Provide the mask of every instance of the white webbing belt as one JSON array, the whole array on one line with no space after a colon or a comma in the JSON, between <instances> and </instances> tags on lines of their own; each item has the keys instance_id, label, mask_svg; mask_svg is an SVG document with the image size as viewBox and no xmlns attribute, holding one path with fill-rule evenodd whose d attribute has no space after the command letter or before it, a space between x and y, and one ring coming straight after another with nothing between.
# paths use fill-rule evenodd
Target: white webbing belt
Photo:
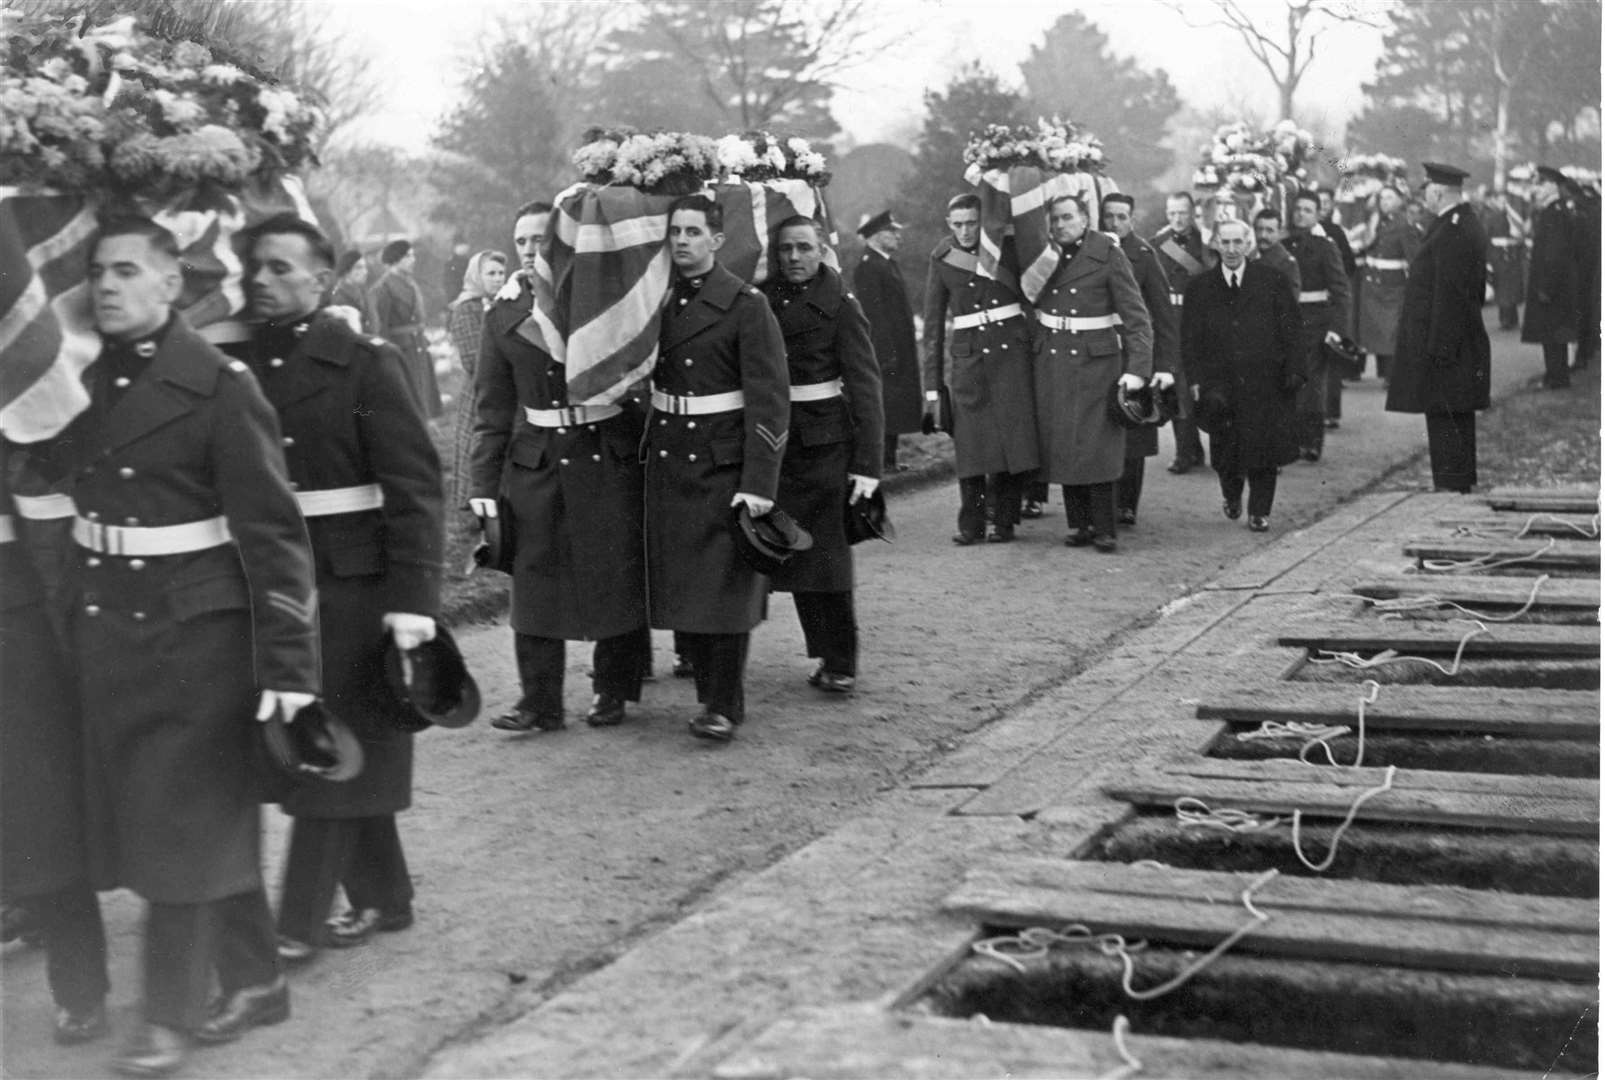
<instances>
[{"instance_id":1,"label":"white webbing belt","mask_svg":"<svg viewBox=\"0 0 1605 1080\"><path fill-rule=\"evenodd\" d=\"M377 482L349 487L295 492L295 496L304 517L314 517L381 509L384 504L384 493Z\"/></svg>"},{"instance_id":2,"label":"white webbing belt","mask_svg":"<svg viewBox=\"0 0 1605 1080\"><path fill-rule=\"evenodd\" d=\"M953 330L971 329L991 323L999 322L1022 315L1023 311L1020 304L1014 303L976 312L953 316Z\"/></svg>"},{"instance_id":3,"label":"white webbing belt","mask_svg":"<svg viewBox=\"0 0 1605 1080\"><path fill-rule=\"evenodd\" d=\"M1113 314L1089 317L1065 317L1038 311L1035 316L1041 324L1051 329L1074 332L1084 332L1114 327L1119 324L1117 315Z\"/></svg>"},{"instance_id":4,"label":"white webbing belt","mask_svg":"<svg viewBox=\"0 0 1605 1080\"><path fill-rule=\"evenodd\" d=\"M1311 291L1301 291L1298 295L1298 302L1302 304L1309 303L1323 303L1329 300L1329 294L1328 290L1315 290Z\"/></svg>"},{"instance_id":5,"label":"white webbing belt","mask_svg":"<svg viewBox=\"0 0 1605 1080\"><path fill-rule=\"evenodd\" d=\"M839 397L842 393L842 383L839 378L824 382L791 386L789 390L789 399L792 403L821 401Z\"/></svg>"},{"instance_id":6,"label":"white webbing belt","mask_svg":"<svg viewBox=\"0 0 1605 1080\"><path fill-rule=\"evenodd\" d=\"M598 423L622 414L622 406L613 404L601 406L577 406L549 409L524 408L525 421L532 426L543 428L562 428Z\"/></svg>"},{"instance_id":7,"label":"white webbing belt","mask_svg":"<svg viewBox=\"0 0 1605 1080\"><path fill-rule=\"evenodd\" d=\"M1170 300L1173 306L1179 306L1183 305L1184 299L1184 293L1172 292L1170 294Z\"/></svg>"},{"instance_id":8,"label":"white webbing belt","mask_svg":"<svg viewBox=\"0 0 1605 1080\"><path fill-rule=\"evenodd\" d=\"M16 541L18 536L13 515L3 514L0 518L0 544L8 543Z\"/></svg>"},{"instance_id":9,"label":"white webbing belt","mask_svg":"<svg viewBox=\"0 0 1605 1080\"><path fill-rule=\"evenodd\" d=\"M697 397L684 397L671 395L655 389L650 393L653 410L674 415L705 415L737 410L744 407L744 393L739 390Z\"/></svg>"},{"instance_id":10,"label":"white webbing belt","mask_svg":"<svg viewBox=\"0 0 1605 1080\"><path fill-rule=\"evenodd\" d=\"M1496 247L1504 248L1513 247L1521 245L1523 241L1519 238L1505 236L1507 237L1497 237L1491 239L1491 243Z\"/></svg>"},{"instance_id":11,"label":"white webbing belt","mask_svg":"<svg viewBox=\"0 0 1605 1080\"><path fill-rule=\"evenodd\" d=\"M63 493L54 493L40 496L12 495L19 516L29 520L56 520L74 516L77 510L71 495Z\"/></svg>"},{"instance_id":12,"label":"white webbing belt","mask_svg":"<svg viewBox=\"0 0 1605 1080\"><path fill-rule=\"evenodd\" d=\"M1407 271L1410 262L1405 259L1391 259L1372 257L1368 257L1366 261L1367 265L1374 269L1386 271Z\"/></svg>"},{"instance_id":13,"label":"white webbing belt","mask_svg":"<svg viewBox=\"0 0 1605 1080\"><path fill-rule=\"evenodd\" d=\"M72 537L78 545L98 553L116 556L158 556L191 553L223 545L233 540L226 519L221 516L203 520L165 527L130 527L105 525L78 517L73 520Z\"/></svg>"}]
</instances>

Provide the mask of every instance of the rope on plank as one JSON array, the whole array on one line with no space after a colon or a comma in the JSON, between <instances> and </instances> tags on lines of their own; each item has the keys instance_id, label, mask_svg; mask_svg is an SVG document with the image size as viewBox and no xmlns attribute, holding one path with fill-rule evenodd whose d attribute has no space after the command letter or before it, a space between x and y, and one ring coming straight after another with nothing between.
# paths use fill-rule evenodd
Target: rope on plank
<instances>
[{"instance_id":1,"label":"rope on plank","mask_svg":"<svg viewBox=\"0 0 1605 1080\"><path fill-rule=\"evenodd\" d=\"M1142 1072L1143 1064L1127 1047L1125 1037L1130 1031L1130 1022L1124 1014L1116 1015L1112 1028L1111 1035L1116 1051L1122 1060L1122 1064L1102 1075L1097 1080L1129 1080Z\"/></svg>"},{"instance_id":2,"label":"rope on plank","mask_svg":"<svg viewBox=\"0 0 1605 1080\"><path fill-rule=\"evenodd\" d=\"M1375 680L1366 680L1362 685L1357 705L1357 748L1355 760L1347 767L1353 769L1360 768L1364 760L1366 733L1365 721L1366 705L1376 703L1382 686ZM1306 765L1319 765L1308 760L1307 753L1316 745L1321 746L1331 767L1339 767L1328 741L1334 734L1312 736L1300 749L1298 759ZM1344 735L1349 730L1346 726L1334 725L1331 731Z\"/></svg>"},{"instance_id":3,"label":"rope on plank","mask_svg":"<svg viewBox=\"0 0 1605 1080\"><path fill-rule=\"evenodd\" d=\"M1600 535L1600 514L1597 512L1592 515L1588 526L1582 526L1552 513L1534 513L1516 535L1516 539L1524 538L1535 522L1541 519L1546 520L1573 530L1586 539L1598 539Z\"/></svg>"},{"instance_id":4,"label":"rope on plank","mask_svg":"<svg viewBox=\"0 0 1605 1080\"><path fill-rule=\"evenodd\" d=\"M1442 607L1453 608L1474 619L1486 622L1510 622L1523 616L1535 605L1542 587L1552 578L1550 574L1541 574L1535 580L1527 599L1519 609L1512 613L1498 614L1480 612L1434 594L1411 597L1400 597L1385 599L1369 597L1358 594L1326 594L1331 598L1364 601L1381 614L1380 618L1389 619L1401 618L1403 613Z\"/></svg>"},{"instance_id":5,"label":"rope on plank","mask_svg":"<svg viewBox=\"0 0 1605 1080\"><path fill-rule=\"evenodd\" d=\"M1391 789L1394 782L1397 766L1389 765L1382 784L1363 791L1358 795L1341 824L1334 833L1327 855L1320 863L1314 863L1303 853L1300 834L1302 811L1295 809L1292 820L1292 837L1295 854L1305 867L1317 873L1324 873L1335 861L1342 837L1353 823L1360 809L1368 800Z\"/></svg>"},{"instance_id":6,"label":"rope on plank","mask_svg":"<svg viewBox=\"0 0 1605 1080\"><path fill-rule=\"evenodd\" d=\"M1014 934L983 939L972 943L971 951L977 955L1003 963L1024 975L1028 969L1023 961L1037 959L1046 955L1054 945L1084 946L1093 945L1101 948L1112 940L1119 941L1122 947L1138 952L1147 946L1145 942L1127 945L1120 934L1095 935L1085 924L1068 924L1059 930L1039 926L1027 927Z\"/></svg>"},{"instance_id":7,"label":"rope on plank","mask_svg":"<svg viewBox=\"0 0 1605 1080\"><path fill-rule=\"evenodd\" d=\"M1255 892L1280 874L1278 870L1271 869L1256 877L1238 896L1252 919L1240 926L1207 953L1186 967L1175 976L1151 988L1139 990L1132 986L1135 966L1131 956L1132 951L1118 935L1105 935L1110 941L1100 943L1099 948L1107 955L1119 956L1123 964L1122 989L1129 997L1139 1001L1149 1001L1175 991L1205 969L1234 945L1269 920L1270 916L1254 906L1253 899Z\"/></svg>"},{"instance_id":8,"label":"rope on plank","mask_svg":"<svg viewBox=\"0 0 1605 1080\"><path fill-rule=\"evenodd\" d=\"M1445 559L1419 559L1421 568L1428 573L1459 574L1478 573L1499 567L1532 561L1541 558L1555 547L1557 540L1551 535L1543 547L1520 555L1497 559L1493 552L1467 560Z\"/></svg>"},{"instance_id":9,"label":"rope on plank","mask_svg":"<svg viewBox=\"0 0 1605 1080\"><path fill-rule=\"evenodd\" d=\"M1229 807L1211 808L1201 799L1191 796L1181 796L1174 801L1173 807L1178 823L1184 827L1212 828L1235 834L1268 831L1281 825L1284 819Z\"/></svg>"},{"instance_id":10,"label":"rope on plank","mask_svg":"<svg viewBox=\"0 0 1605 1080\"><path fill-rule=\"evenodd\" d=\"M1356 653L1337 650L1315 650L1319 655L1311 657L1308 662L1314 664L1326 664L1339 663L1356 670L1366 670L1394 663L1417 662L1433 667L1446 676L1453 677L1458 675L1464 651L1470 640L1480 634L1490 632L1480 620L1453 620L1475 622L1475 626L1460 639L1450 666L1446 667L1429 657L1402 655L1391 649L1385 649L1368 659Z\"/></svg>"}]
</instances>

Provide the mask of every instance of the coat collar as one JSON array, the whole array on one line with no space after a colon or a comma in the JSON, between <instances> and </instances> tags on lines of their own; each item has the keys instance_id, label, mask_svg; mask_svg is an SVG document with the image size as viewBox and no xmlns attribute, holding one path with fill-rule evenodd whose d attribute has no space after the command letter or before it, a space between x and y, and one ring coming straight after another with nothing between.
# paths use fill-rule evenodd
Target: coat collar
<instances>
[{"instance_id":1,"label":"coat collar","mask_svg":"<svg viewBox=\"0 0 1605 1080\"><path fill-rule=\"evenodd\" d=\"M95 453L103 454L128 443L193 411L199 402L214 395L222 370L219 355L187 325L181 314L176 316L148 369L107 414Z\"/></svg>"},{"instance_id":2,"label":"coat collar","mask_svg":"<svg viewBox=\"0 0 1605 1080\"><path fill-rule=\"evenodd\" d=\"M666 325L662 347L671 348L717 323L734 305L739 294L746 286L742 280L716 261L693 301L680 312L662 311Z\"/></svg>"},{"instance_id":3,"label":"coat collar","mask_svg":"<svg viewBox=\"0 0 1605 1080\"><path fill-rule=\"evenodd\" d=\"M1106 235L1089 229L1084 235L1080 246L1075 255L1067 261L1060 261L1066 277L1077 277L1094 272L1109 260L1116 243Z\"/></svg>"},{"instance_id":4,"label":"coat collar","mask_svg":"<svg viewBox=\"0 0 1605 1080\"><path fill-rule=\"evenodd\" d=\"M763 291L770 297L781 294L784 298L800 300L827 317L834 317L841 305L846 291L839 273L827 265L822 264L816 277L799 292L787 294L780 293L780 278L772 279L773 285L766 283Z\"/></svg>"}]
</instances>

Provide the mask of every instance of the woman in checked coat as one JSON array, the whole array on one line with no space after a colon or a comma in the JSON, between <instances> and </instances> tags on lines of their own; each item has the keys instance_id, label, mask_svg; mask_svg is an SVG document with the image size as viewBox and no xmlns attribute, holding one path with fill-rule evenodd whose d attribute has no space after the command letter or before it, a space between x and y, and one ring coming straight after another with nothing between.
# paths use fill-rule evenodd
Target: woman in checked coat
<instances>
[{"instance_id":1,"label":"woman in checked coat","mask_svg":"<svg viewBox=\"0 0 1605 1080\"><path fill-rule=\"evenodd\" d=\"M471 485L469 477L474 428L473 386L480 353L486 313L504 284L507 274L506 257L500 252L484 250L471 257L464 273L462 290L448 310L447 329L465 376L454 424L454 448L448 506L459 509L466 508Z\"/></svg>"}]
</instances>

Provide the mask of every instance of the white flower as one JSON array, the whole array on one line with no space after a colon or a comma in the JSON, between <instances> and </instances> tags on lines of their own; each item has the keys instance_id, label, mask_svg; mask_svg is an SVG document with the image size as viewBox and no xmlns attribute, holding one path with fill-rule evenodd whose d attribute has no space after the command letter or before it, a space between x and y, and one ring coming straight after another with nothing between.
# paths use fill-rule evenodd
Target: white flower
<instances>
[{"instance_id":1,"label":"white flower","mask_svg":"<svg viewBox=\"0 0 1605 1080\"><path fill-rule=\"evenodd\" d=\"M244 72L232 64L221 63L208 65L201 71L201 76L204 81L220 85L228 85L239 81L245 77Z\"/></svg>"},{"instance_id":2,"label":"white flower","mask_svg":"<svg viewBox=\"0 0 1605 1080\"><path fill-rule=\"evenodd\" d=\"M747 139L739 135L732 134L720 138L715 145L716 159L721 169L727 173L738 175L757 164L757 157Z\"/></svg>"},{"instance_id":3,"label":"white flower","mask_svg":"<svg viewBox=\"0 0 1605 1080\"><path fill-rule=\"evenodd\" d=\"M805 155L810 154L812 149L808 141L799 137L792 137L787 140L786 146L792 153L796 157L800 158Z\"/></svg>"},{"instance_id":4,"label":"white flower","mask_svg":"<svg viewBox=\"0 0 1605 1080\"><path fill-rule=\"evenodd\" d=\"M771 142L764 156L764 163L777 171L784 171L786 167L786 160L784 152L779 146Z\"/></svg>"},{"instance_id":5,"label":"white flower","mask_svg":"<svg viewBox=\"0 0 1605 1080\"><path fill-rule=\"evenodd\" d=\"M164 119L175 128L182 131L191 129L207 118L206 110L200 103L189 97L180 95L165 89L158 89L151 94L161 107Z\"/></svg>"}]
</instances>

